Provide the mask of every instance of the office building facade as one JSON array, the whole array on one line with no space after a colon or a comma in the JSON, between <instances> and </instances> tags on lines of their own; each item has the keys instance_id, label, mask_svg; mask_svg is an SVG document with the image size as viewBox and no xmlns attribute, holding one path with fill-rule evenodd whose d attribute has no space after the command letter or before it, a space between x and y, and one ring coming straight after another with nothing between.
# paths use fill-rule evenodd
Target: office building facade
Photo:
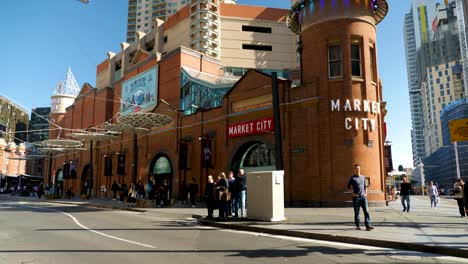
<instances>
[{"instance_id":1,"label":"office building facade","mask_svg":"<svg viewBox=\"0 0 468 264\"><path fill-rule=\"evenodd\" d=\"M7 143L11 142L15 142L19 144L27 140L27 132L29 120L28 114L26 110L22 107L12 101L12 100L0 95L0 138L4 138Z\"/></svg>"},{"instance_id":2,"label":"office building facade","mask_svg":"<svg viewBox=\"0 0 468 264\"><path fill-rule=\"evenodd\" d=\"M31 110L31 118L29 124L28 141L34 143L38 143L49 138L50 117L51 107L38 107Z\"/></svg>"},{"instance_id":3,"label":"office building facade","mask_svg":"<svg viewBox=\"0 0 468 264\"><path fill-rule=\"evenodd\" d=\"M175 0L129 0L128 3L127 32L127 42L132 43L136 41L136 33L139 31L144 33L148 33L155 30L154 19L166 20L171 16L177 13L180 9L189 4L195 4L195 2L210 5L212 1ZM224 0L223 2L230 4L235 4L237 0Z\"/></svg>"},{"instance_id":4,"label":"office building facade","mask_svg":"<svg viewBox=\"0 0 468 264\"><path fill-rule=\"evenodd\" d=\"M443 146L424 159L424 167L426 179L427 182L431 181L438 183L439 187L447 189L453 188L453 185L457 179L457 174L454 145L451 140L449 125L450 121L455 120L468 118L468 99L463 98L450 103L441 113L441 120L442 132ZM459 142L457 146L459 163L460 175L465 181L468 180L468 143L464 142Z\"/></svg>"}]
</instances>

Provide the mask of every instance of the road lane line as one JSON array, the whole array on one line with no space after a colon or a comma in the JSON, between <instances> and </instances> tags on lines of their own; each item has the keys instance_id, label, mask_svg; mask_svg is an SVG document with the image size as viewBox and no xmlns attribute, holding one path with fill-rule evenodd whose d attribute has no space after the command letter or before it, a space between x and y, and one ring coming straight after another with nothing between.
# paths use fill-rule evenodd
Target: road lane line
<instances>
[{"instance_id":1,"label":"road lane line","mask_svg":"<svg viewBox=\"0 0 468 264\"><path fill-rule=\"evenodd\" d=\"M71 218L77 225L86 230L97 234L106 237L128 243L138 245L140 246L154 249L156 247L149 245L129 240L110 235L94 230L85 226L78 221L75 217L68 213L53 209L40 207L32 206L25 206L27 207L52 211L58 212L63 214Z\"/></svg>"}]
</instances>

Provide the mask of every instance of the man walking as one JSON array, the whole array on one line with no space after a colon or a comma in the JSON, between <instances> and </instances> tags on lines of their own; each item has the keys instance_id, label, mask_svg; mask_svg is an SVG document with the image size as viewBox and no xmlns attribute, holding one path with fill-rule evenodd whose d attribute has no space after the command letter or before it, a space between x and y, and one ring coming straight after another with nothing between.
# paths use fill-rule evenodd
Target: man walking
<instances>
[{"instance_id":1,"label":"man walking","mask_svg":"<svg viewBox=\"0 0 468 264\"><path fill-rule=\"evenodd\" d=\"M371 225L370 216L368 211L367 192L367 188L365 182L366 177L360 174L360 165L356 164L354 167L354 174L350 178L347 185L347 189L353 193L353 198L354 216L356 228L357 230L361 230L360 223L360 216L359 218L360 211L361 206L364 213L366 230L369 231L373 230L375 228Z\"/></svg>"},{"instance_id":2,"label":"man walking","mask_svg":"<svg viewBox=\"0 0 468 264\"><path fill-rule=\"evenodd\" d=\"M403 206L403 212L405 212L405 210L408 214L410 210L410 196L412 192L412 188L411 184L407 182L407 177L405 176L403 176L402 181L400 188L401 202Z\"/></svg>"},{"instance_id":3,"label":"man walking","mask_svg":"<svg viewBox=\"0 0 468 264\"><path fill-rule=\"evenodd\" d=\"M238 175L237 176L235 180L236 180L237 192L237 198L238 202L235 202L239 205L238 206L241 211L241 217L245 217L246 211L246 186L247 188L246 176L245 172L243 169L239 169ZM236 210L235 215L237 215L237 211Z\"/></svg>"},{"instance_id":4,"label":"man walking","mask_svg":"<svg viewBox=\"0 0 468 264\"><path fill-rule=\"evenodd\" d=\"M438 197L439 196L437 188L433 183L433 181L430 181L428 188L428 192L430 196L431 206L431 208L435 208L437 207Z\"/></svg>"}]
</instances>

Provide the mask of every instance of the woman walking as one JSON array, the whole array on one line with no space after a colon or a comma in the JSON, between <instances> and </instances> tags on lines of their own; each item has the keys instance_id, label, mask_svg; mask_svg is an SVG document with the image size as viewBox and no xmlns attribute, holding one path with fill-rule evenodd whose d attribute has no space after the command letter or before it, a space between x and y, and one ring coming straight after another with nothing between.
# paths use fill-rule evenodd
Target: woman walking
<instances>
[{"instance_id":1,"label":"woman walking","mask_svg":"<svg viewBox=\"0 0 468 264\"><path fill-rule=\"evenodd\" d=\"M220 178L218 182L216 184L217 196L219 204L219 219L222 220L226 220L227 218L228 203L230 199L228 189L229 185L228 181L224 172L221 172L219 178Z\"/></svg>"},{"instance_id":2,"label":"woman walking","mask_svg":"<svg viewBox=\"0 0 468 264\"><path fill-rule=\"evenodd\" d=\"M454 185L454 198L457 202L459 208L459 212L461 216L461 217L465 217L466 213L465 211L464 194L464 182L461 178L459 179L458 179Z\"/></svg>"}]
</instances>

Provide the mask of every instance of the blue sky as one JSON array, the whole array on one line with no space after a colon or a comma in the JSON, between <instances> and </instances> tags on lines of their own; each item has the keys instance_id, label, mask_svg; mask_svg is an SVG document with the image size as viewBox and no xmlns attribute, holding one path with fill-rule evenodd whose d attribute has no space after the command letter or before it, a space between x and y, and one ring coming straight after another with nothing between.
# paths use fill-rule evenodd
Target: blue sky
<instances>
[{"instance_id":1,"label":"blue sky","mask_svg":"<svg viewBox=\"0 0 468 264\"><path fill-rule=\"evenodd\" d=\"M3 52L3 61L0 65L0 94L8 96L27 109L50 105L50 97L57 82L63 79L69 65L81 86L85 82L95 85L96 65L105 59L108 51L119 52L120 43L126 39L126 21L128 0L92 0L86 5L76 0L30 0L28 1L5 1L2 5L2 13L0 17L0 48ZM401 164L406 167L411 167L412 163L410 132L411 128L403 34L403 15L409 11L409 1L389 0L390 12L384 21L378 25L378 41L377 45L379 65L379 72L384 88L384 100L388 102L387 126L388 140L392 141L394 168ZM238 0L238 4L246 4L285 8L289 7L290 0Z\"/></svg>"}]
</instances>

